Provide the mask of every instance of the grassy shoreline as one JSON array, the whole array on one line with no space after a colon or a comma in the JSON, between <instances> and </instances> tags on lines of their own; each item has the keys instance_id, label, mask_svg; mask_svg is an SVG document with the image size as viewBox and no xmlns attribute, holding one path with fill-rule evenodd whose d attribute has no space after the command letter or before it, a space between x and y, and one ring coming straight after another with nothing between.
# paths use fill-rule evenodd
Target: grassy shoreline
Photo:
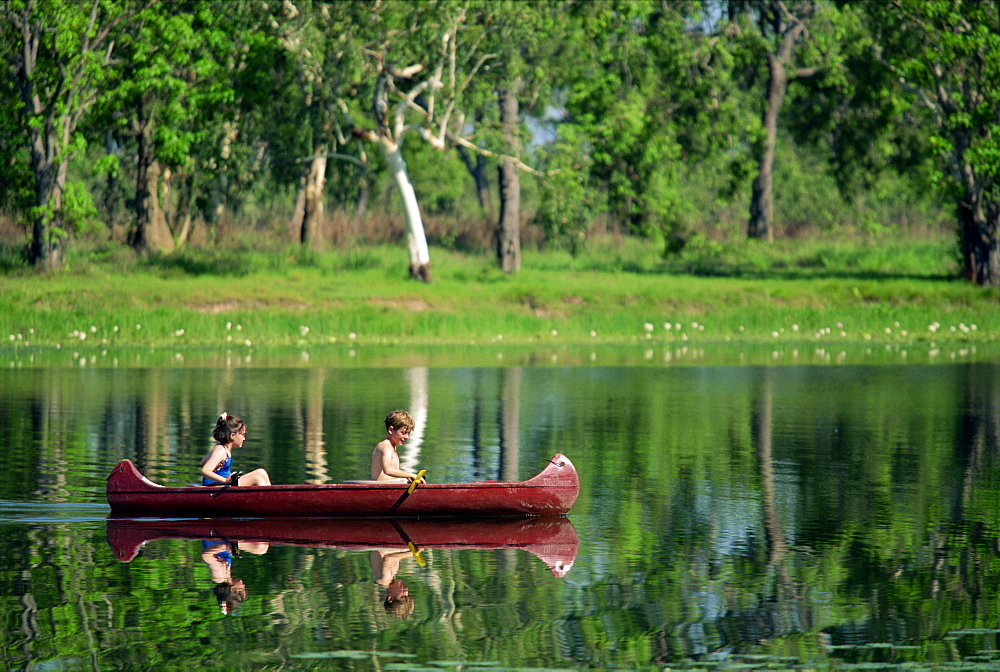
<instances>
[{"instance_id":1,"label":"grassy shoreline","mask_svg":"<svg viewBox=\"0 0 1000 672\"><path fill-rule=\"evenodd\" d=\"M582 259L556 253L527 253L522 272L504 277L486 256L435 250L434 283L424 285L405 278L400 268L404 251L394 247L330 253L299 260L247 253L228 271L225 257L213 257L196 268L188 261L127 266L109 261L50 276L27 274L0 277L0 331L2 359L63 359L59 351L87 352L145 350L179 353L188 361L204 350L240 357L253 350L259 358L282 361L289 357L281 352L329 351L328 360L357 358L358 350L383 351L380 360L405 360L399 349L427 352L460 348L485 349L473 361L494 360L497 353L567 349L569 359L590 361L592 348L637 349L643 362L649 348L672 352L723 351L744 352L724 359L761 361L778 353L898 351L928 353L973 351L978 358L1000 359L1000 292L941 278L942 267L922 277L912 272L874 272L845 267L810 273L798 271L769 276L741 272L715 278L687 274L662 266L650 252L632 252L632 261L603 259L622 252L610 247ZM802 268L801 262L786 259L785 268ZM528 355L509 355L518 362Z\"/></svg>"}]
</instances>

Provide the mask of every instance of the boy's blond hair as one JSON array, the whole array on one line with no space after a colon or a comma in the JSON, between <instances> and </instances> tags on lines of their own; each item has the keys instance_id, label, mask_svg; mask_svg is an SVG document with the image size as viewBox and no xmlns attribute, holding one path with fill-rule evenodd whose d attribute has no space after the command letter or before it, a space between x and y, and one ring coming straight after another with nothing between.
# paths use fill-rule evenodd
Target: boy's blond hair
<instances>
[{"instance_id":1,"label":"boy's blond hair","mask_svg":"<svg viewBox=\"0 0 1000 672\"><path fill-rule=\"evenodd\" d=\"M384 421L387 431L391 427L398 430L403 429L411 431L414 429L415 423L411 415L406 410L395 410L388 414Z\"/></svg>"}]
</instances>

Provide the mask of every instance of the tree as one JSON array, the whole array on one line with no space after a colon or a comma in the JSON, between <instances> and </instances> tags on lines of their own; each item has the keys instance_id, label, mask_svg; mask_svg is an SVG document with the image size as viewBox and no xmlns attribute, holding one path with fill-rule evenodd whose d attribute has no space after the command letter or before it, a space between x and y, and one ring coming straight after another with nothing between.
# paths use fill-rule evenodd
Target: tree
<instances>
[{"instance_id":1,"label":"tree","mask_svg":"<svg viewBox=\"0 0 1000 672\"><path fill-rule=\"evenodd\" d=\"M432 3L412 3L399 0L376 1L355 0L348 2L299 2L305 13L292 2L284 2L275 21L283 44L298 64L292 69L310 80L309 86L302 87L302 102L316 103L316 114L308 114L310 129L301 131L312 138L311 156L325 160L330 157L349 161L366 170L368 163L360 147L355 155L331 151L331 147L342 147L355 138L373 143L381 149L390 174L402 198L406 223L411 277L427 282L431 279L429 251L418 201L403 156L404 137L415 135L437 150L445 150L462 141L466 117L462 100L481 67L493 57L482 52L481 29L467 22L468 1L448 0ZM375 128L361 123L367 117Z\"/></svg>"},{"instance_id":2,"label":"tree","mask_svg":"<svg viewBox=\"0 0 1000 672\"><path fill-rule=\"evenodd\" d=\"M152 6L157 0L140 3L129 0L91 0L87 2L64 2L60 0L12 0L0 7L3 35L0 46L20 97L19 124L27 138L35 199L30 259L38 268L58 268L61 264L60 240L67 234L62 223L68 161L85 147L85 141L78 131L78 125L93 105L100 89L107 81L115 52L117 34L143 9Z\"/></svg>"},{"instance_id":3,"label":"tree","mask_svg":"<svg viewBox=\"0 0 1000 672\"><path fill-rule=\"evenodd\" d=\"M360 169L362 181L369 167L369 161L362 144L349 133L355 121L350 105L358 112L358 101L351 99L365 68L362 52L364 35L355 35L355 26L363 25L368 15L363 4L357 2L328 3L307 0L296 3L275 4L272 27L281 54L276 56L275 73L277 86L275 100L267 104L276 112L274 125L267 138L278 174L295 182L297 194L292 226L299 230L299 240L304 245L315 248L321 247L324 222L324 193L330 159L348 162Z\"/></svg>"},{"instance_id":4,"label":"tree","mask_svg":"<svg viewBox=\"0 0 1000 672\"><path fill-rule=\"evenodd\" d=\"M379 144L383 151L391 174L403 201L407 232L411 277L426 282L431 280L429 251L416 194L410 181L402 154L403 135L412 129L438 149L445 149L458 99L487 56L471 61L479 44L474 40L468 42L458 34L465 28L466 5L455 2L440 3L437 7L423 6L417 11L398 2L384 4L378 11L378 47L371 49L372 71L377 72L372 98L371 115L376 129L367 133L366 138ZM413 125L406 124L408 112L416 113L417 121ZM405 58L407 65L396 67L395 61ZM468 46L471 52L459 54L459 49ZM463 65L472 68L467 74L460 69Z\"/></svg>"},{"instance_id":5,"label":"tree","mask_svg":"<svg viewBox=\"0 0 1000 672\"><path fill-rule=\"evenodd\" d=\"M118 85L105 92L103 105L107 111L105 122L111 125L116 118L123 131L136 141L134 225L129 235L130 245L139 252L170 252L174 247L174 240L168 224L161 192L164 164L178 166L188 159L193 131L185 118L190 114L188 90L194 83L184 74L195 70L195 55L201 44L192 21L193 17L185 3L172 3L168 5L158 5L141 13L120 42L119 51L122 55Z\"/></svg>"},{"instance_id":6,"label":"tree","mask_svg":"<svg viewBox=\"0 0 1000 672\"><path fill-rule=\"evenodd\" d=\"M717 131L718 120L731 113L731 101L719 94L717 71L725 71L718 61L728 58L719 41L697 29L698 3L660 3L643 0L619 0L603 3L579 3L571 14L577 28L561 59L576 66L565 100L566 117L558 125L561 141L574 155L563 159L548 193L559 200L568 189L579 190L578 177L587 178L592 208L609 210L617 220L639 234L663 239L665 252L677 252L686 242L686 220L694 207L680 180L688 164L705 159L724 147L729 135ZM540 209L543 227L573 236L571 241L582 235L581 223L567 218L563 207L553 208L544 203Z\"/></svg>"},{"instance_id":7,"label":"tree","mask_svg":"<svg viewBox=\"0 0 1000 672\"><path fill-rule=\"evenodd\" d=\"M26 129L21 125L19 111L15 105L1 105L0 110L0 202L4 211L13 214L29 211L34 201L32 174L30 170L28 146ZM6 101L16 101L19 95L12 79L3 76L0 80L0 97Z\"/></svg>"},{"instance_id":8,"label":"tree","mask_svg":"<svg viewBox=\"0 0 1000 672\"><path fill-rule=\"evenodd\" d=\"M498 169L498 179L501 205L497 231L497 257L501 270L505 273L511 273L520 270L521 259L520 244L520 194L519 171L514 159L505 157L500 162ZM517 77L514 81L501 89L498 94L504 141L506 152L516 157L521 154L521 142L519 136L518 94L521 82Z\"/></svg>"},{"instance_id":9,"label":"tree","mask_svg":"<svg viewBox=\"0 0 1000 672\"><path fill-rule=\"evenodd\" d=\"M1000 250L997 243L1000 230L1000 134L996 133L1000 117L1000 14L994 4L967 0L899 0L888 3L866 4L876 36L876 56L892 70L913 115L927 130L927 146L939 160L937 177L956 206L959 250L964 277L978 285L1000 287Z\"/></svg>"},{"instance_id":10,"label":"tree","mask_svg":"<svg viewBox=\"0 0 1000 672\"><path fill-rule=\"evenodd\" d=\"M766 79L761 116L763 136L758 153L757 173L753 181L747 232L750 238L773 241L773 185L774 161L779 118L790 83L814 77L820 72L816 65L804 66L796 56L801 43L809 37L809 23L819 9L816 0L755 0L749 3L737 1L729 3L730 15L734 20L736 38L750 41L749 47L766 66Z\"/></svg>"},{"instance_id":11,"label":"tree","mask_svg":"<svg viewBox=\"0 0 1000 672\"><path fill-rule=\"evenodd\" d=\"M489 50L498 56L491 66L491 77L485 81L495 92L495 102L487 95L483 99L486 104L496 104L499 112L499 153L498 177L500 208L496 235L498 264L506 274L520 270L521 257L520 244L521 211L520 202L520 173L526 168L521 161L525 134L522 116L528 114L543 115L550 101L555 78L560 69L557 65L561 48L566 43L568 27L559 6L552 3L494 2L484 3L481 19L487 27Z\"/></svg>"}]
</instances>

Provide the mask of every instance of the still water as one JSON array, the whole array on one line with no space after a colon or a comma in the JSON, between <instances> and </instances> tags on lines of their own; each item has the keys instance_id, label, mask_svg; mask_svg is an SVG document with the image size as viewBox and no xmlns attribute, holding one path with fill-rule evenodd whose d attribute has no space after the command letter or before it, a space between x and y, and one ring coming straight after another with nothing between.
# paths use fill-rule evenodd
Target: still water
<instances>
[{"instance_id":1,"label":"still water","mask_svg":"<svg viewBox=\"0 0 1000 672\"><path fill-rule=\"evenodd\" d=\"M541 669L999 669L1000 661L1000 364L915 366L705 366L426 368L41 368L0 370L0 610L3 620L0 668L13 670L336 669L350 670ZM104 497L105 477L119 459L129 457L153 480L169 486L194 482L217 415L224 410L246 418L248 443L234 455L239 470L265 466L275 483L332 482L366 477L372 446L384 436L382 418L395 407L410 409L418 425L400 455L405 466L423 468L434 482L528 478L558 451L571 457L581 475L581 496L567 519L477 522L125 520L111 518Z\"/></svg>"}]
</instances>

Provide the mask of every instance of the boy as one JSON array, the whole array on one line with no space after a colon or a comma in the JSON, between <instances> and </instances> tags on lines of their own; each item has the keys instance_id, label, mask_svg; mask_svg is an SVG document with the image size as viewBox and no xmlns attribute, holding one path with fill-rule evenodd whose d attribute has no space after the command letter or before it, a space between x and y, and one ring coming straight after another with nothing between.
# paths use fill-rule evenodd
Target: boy
<instances>
[{"instance_id":1,"label":"boy","mask_svg":"<svg viewBox=\"0 0 1000 672\"><path fill-rule=\"evenodd\" d=\"M377 444L372 454L371 476L372 480L391 480L399 478L404 478L410 481L416 478L417 474L401 469L396 448L404 443L414 427L414 420L407 411L397 410L390 413L384 420L387 432L386 438Z\"/></svg>"}]
</instances>

